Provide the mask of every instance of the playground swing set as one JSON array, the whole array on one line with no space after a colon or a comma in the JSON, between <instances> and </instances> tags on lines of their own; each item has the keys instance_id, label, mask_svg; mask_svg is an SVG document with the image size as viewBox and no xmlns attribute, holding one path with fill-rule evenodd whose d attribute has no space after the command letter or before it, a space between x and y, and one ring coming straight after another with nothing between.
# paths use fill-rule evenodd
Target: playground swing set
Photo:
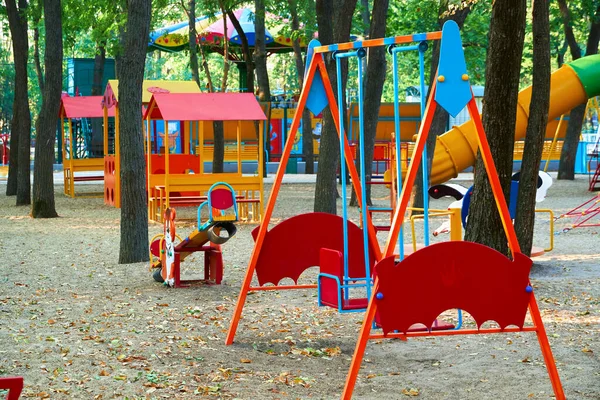
<instances>
[{"instance_id":1,"label":"playground swing set","mask_svg":"<svg viewBox=\"0 0 600 400\"><path fill-rule=\"evenodd\" d=\"M153 277L157 282L162 282L166 286L178 288L191 286L198 283L209 284L220 284L223 277L222 246L238 232L235 224L238 220L238 212L235 191L227 182L217 182L208 189L207 200L200 205L197 210L197 229L184 239L177 235L175 226L176 214L175 208L166 208L164 218L164 229L162 234L155 235L150 241L150 270L154 270ZM204 279L181 279L181 263L189 256L197 252L204 252Z\"/></svg>"},{"instance_id":2,"label":"playground swing set","mask_svg":"<svg viewBox=\"0 0 600 400\"><path fill-rule=\"evenodd\" d=\"M338 270L331 275L338 277L337 288L342 282L340 276L356 281L361 277L365 283L359 283L371 294L366 297L366 312L342 396L345 400L351 398L367 343L370 339L399 338L405 340L410 337L513 332L535 332L542 352L556 398L563 400L565 396L529 278L532 260L521 253L469 82L458 26L452 21L447 21L442 31L322 46L309 46L309 64L296 115L300 115L306 105L314 114L329 105L340 138L348 171L362 209L366 210L363 188L366 180L359 180L323 59L325 53L331 53L335 59L357 56L360 60L365 48L441 39L440 60L430 99L425 110L413 154L400 195L384 249L380 250L369 212L361 213L362 230L339 216L319 213L302 214L285 220L267 230L300 119L294 118L261 225L253 231L255 244L229 328L225 344L232 345L249 291L313 288L317 285L298 285L299 276L308 268L315 266L334 265ZM474 127L475 150L480 149L511 251L511 258L481 244L459 241L443 242L424 247L405 258L394 251L406 213L410 194L425 147L427 133L438 105L454 116L467 105ZM434 329L435 321L442 312L457 308L467 311L475 321L477 329ZM302 238L304 246L301 253L295 247L294 237ZM485 321L495 321L499 327L482 328ZM344 293L336 294L331 305L344 300ZM278 285L285 278L291 278L296 285ZM351 308L364 308L365 300L359 300L360 304L346 304ZM250 286L255 271L260 286ZM533 323L524 326L528 309ZM371 334L374 324L381 329L383 333ZM424 324L425 330L411 330L416 324ZM427 296L422 296L422 286L427 282ZM313 228L327 225L327 234L324 229ZM490 268L479 268L483 262ZM326 290L324 283L319 289Z\"/></svg>"}]
</instances>

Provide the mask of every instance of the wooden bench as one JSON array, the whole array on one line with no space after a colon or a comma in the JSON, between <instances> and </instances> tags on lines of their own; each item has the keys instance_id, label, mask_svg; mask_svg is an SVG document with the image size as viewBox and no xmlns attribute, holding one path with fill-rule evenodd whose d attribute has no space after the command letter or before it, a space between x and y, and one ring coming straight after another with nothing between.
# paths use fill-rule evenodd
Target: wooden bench
<instances>
[{"instance_id":1,"label":"wooden bench","mask_svg":"<svg viewBox=\"0 0 600 400\"><path fill-rule=\"evenodd\" d=\"M242 144L240 149L241 151L241 161L258 161L258 144ZM225 145L224 154L224 162L237 162L237 156L238 152L237 149L237 145ZM204 145L204 150L203 161L212 161L214 156L214 149L213 145ZM200 152L199 145L196 150L196 154Z\"/></svg>"},{"instance_id":2,"label":"wooden bench","mask_svg":"<svg viewBox=\"0 0 600 400\"><path fill-rule=\"evenodd\" d=\"M64 192L66 196L76 197L75 190L75 182L81 182L104 181L104 158L86 158L84 159L63 159ZM87 193L83 196L90 197L102 197L104 193ZM83 172L99 172L103 175L76 175L77 173L81 173Z\"/></svg>"},{"instance_id":3,"label":"wooden bench","mask_svg":"<svg viewBox=\"0 0 600 400\"><path fill-rule=\"evenodd\" d=\"M260 198L247 198L243 195L236 195L236 202L238 206L238 217L240 221L251 222L260 222ZM148 205L149 211L149 219L158 222L163 222L162 217L166 209L167 199L164 186L156 186L153 191L153 195L149 197ZM169 194L169 206L191 207L198 206L208 199L206 195L190 196L182 196Z\"/></svg>"}]
</instances>

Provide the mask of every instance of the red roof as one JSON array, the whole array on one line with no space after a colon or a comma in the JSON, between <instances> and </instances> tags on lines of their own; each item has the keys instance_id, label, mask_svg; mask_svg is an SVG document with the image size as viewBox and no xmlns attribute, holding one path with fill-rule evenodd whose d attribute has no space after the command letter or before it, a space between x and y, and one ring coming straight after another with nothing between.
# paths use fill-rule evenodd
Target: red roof
<instances>
[{"instance_id":1,"label":"red roof","mask_svg":"<svg viewBox=\"0 0 600 400\"><path fill-rule=\"evenodd\" d=\"M236 121L247 120L266 120L265 114L252 93L171 93L167 94L155 93L150 101L148 109L153 109L151 118L176 121L223 121L232 120ZM144 119L148 116L146 112Z\"/></svg>"},{"instance_id":2,"label":"red roof","mask_svg":"<svg viewBox=\"0 0 600 400\"><path fill-rule=\"evenodd\" d=\"M61 100L61 105L59 115L64 116L67 118L99 118L103 117L103 109L101 103L103 99L103 96L77 96L75 97L63 97ZM111 118L115 116L115 111L113 107L108 110L108 114Z\"/></svg>"}]
</instances>

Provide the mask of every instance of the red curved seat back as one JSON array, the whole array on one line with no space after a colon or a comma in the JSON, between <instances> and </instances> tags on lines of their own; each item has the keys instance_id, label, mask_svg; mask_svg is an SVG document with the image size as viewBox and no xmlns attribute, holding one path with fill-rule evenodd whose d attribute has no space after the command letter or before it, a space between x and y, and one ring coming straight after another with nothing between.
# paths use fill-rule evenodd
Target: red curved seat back
<instances>
[{"instance_id":1,"label":"red curved seat back","mask_svg":"<svg viewBox=\"0 0 600 400\"><path fill-rule=\"evenodd\" d=\"M376 300L381 325L385 334L396 330L406 333L413 324L421 323L430 329L436 318L443 312L450 309L461 309L471 314L479 327L488 320L496 321L502 329L510 325L523 326L531 293L526 291L529 281L529 274L532 263L531 258L516 252L514 261L487 246L470 242L443 242L426 247L409 256L396 266L393 257L385 258L375 266L379 280L379 292L384 297Z\"/></svg>"},{"instance_id":2,"label":"red curved seat back","mask_svg":"<svg viewBox=\"0 0 600 400\"><path fill-rule=\"evenodd\" d=\"M223 188L216 188L218 189L213 189L210 193L211 206L219 210L225 210L233 206L234 195L229 189Z\"/></svg>"},{"instance_id":3,"label":"red curved seat back","mask_svg":"<svg viewBox=\"0 0 600 400\"><path fill-rule=\"evenodd\" d=\"M320 248L343 251L343 221L342 217L326 213L308 213L292 217L281 222L266 233L260 252L256 267L257 276L260 285L271 283L276 285L284 278L290 278L296 283L301 274L308 268L320 265ZM351 277L365 277L363 246L363 234L361 229L352 222L348 222L349 254L349 272ZM374 257L373 250L370 248L370 264L373 265ZM259 226L252 232L255 239L257 235Z\"/></svg>"}]
</instances>

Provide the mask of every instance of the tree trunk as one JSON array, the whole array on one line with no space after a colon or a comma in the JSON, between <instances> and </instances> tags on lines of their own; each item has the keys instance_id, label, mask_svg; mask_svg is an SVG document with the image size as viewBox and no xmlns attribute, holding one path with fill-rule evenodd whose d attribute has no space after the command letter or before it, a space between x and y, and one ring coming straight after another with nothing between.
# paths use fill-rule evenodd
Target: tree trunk
<instances>
[{"instance_id":1,"label":"tree trunk","mask_svg":"<svg viewBox=\"0 0 600 400\"><path fill-rule=\"evenodd\" d=\"M222 173L224 170L224 126L223 121L213 121L214 143L213 152L212 173Z\"/></svg>"},{"instance_id":2,"label":"tree trunk","mask_svg":"<svg viewBox=\"0 0 600 400\"><path fill-rule=\"evenodd\" d=\"M142 132L142 116L140 111L142 107L142 86L144 75L145 61L151 14L152 0L127 0L127 19L125 31L123 38L123 52L118 66L119 72L119 108L121 171L122 190L121 195L121 234L119 258L120 264L148 261L148 216L147 209L145 157L144 150L144 136Z\"/></svg>"},{"instance_id":3,"label":"tree trunk","mask_svg":"<svg viewBox=\"0 0 600 400\"><path fill-rule=\"evenodd\" d=\"M336 213L336 206L337 188L335 180L339 157L339 140L330 110L327 106L323 112L323 126L320 143L319 164L315 192L314 211L321 212ZM340 7L336 7L335 11L331 0L317 0L316 9L320 40L323 45L339 42L348 42L352 20L357 0L344 0ZM327 54L324 58L331 84L335 94L337 85L335 61ZM347 73L347 67L342 72L343 87ZM337 99L338 102L344 102L344 99ZM339 117L344 119L344 114Z\"/></svg>"},{"instance_id":4,"label":"tree trunk","mask_svg":"<svg viewBox=\"0 0 600 400\"><path fill-rule=\"evenodd\" d=\"M532 96L530 104L524 151L519 182L518 203L515 220L515 228L520 245L522 254L531 255L534 230L537 184L548 116L550 88L550 75L551 71L550 58L549 0L534 0L533 5L533 77Z\"/></svg>"},{"instance_id":5,"label":"tree trunk","mask_svg":"<svg viewBox=\"0 0 600 400\"><path fill-rule=\"evenodd\" d=\"M427 149L427 170L430 174L437 140L437 137L446 132L449 120L449 114L441 107L437 107L432 122L426 141ZM451 20L456 22L461 30L475 3L471 3L465 2L461 9L450 8L448 0L441 0L438 12L438 26L440 31L446 21ZM424 208L424 194L430 188L423 188L423 164L421 163L418 170L416 179L413 187L412 202L412 207L417 208ZM432 87L437 71L439 61L440 41L433 41L432 55L429 76L429 87ZM421 214L421 212L415 212L415 214ZM426 98L429 99L429 92Z\"/></svg>"},{"instance_id":6,"label":"tree trunk","mask_svg":"<svg viewBox=\"0 0 600 400\"><path fill-rule=\"evenodd\" d=\"M27 0L18 0L18 9L15 0L6 0L6 8L12 40L15 71L15 89L13 108L13 117L11 127L11 153L7 186L7 195L16 195L16 205L31 205L30 163L31 121L28 98L28 78L27 71L28 49L27 20ZM16 168L16 180L12 179Z\"/></svg>"},{"instance_id":7,"label":"tree trunk","mask_svg":"<svg viewBox=\"0 0 600 400\"><path fill-rule=\"evenodd\" d=\"M237 32L239 33L240 37L241 44L244 62L246 65L247 70L246 71L246 88L240 88L240 91L244 91L254 93L254 74L255 68L252 55L249 46L247 38L241 26L232 9L228 9L226 13L230 19Z\"/></svg>"},{"instance_id":8,"label":"tree trunk","mask_svg":"<svg viewBox=\"0 0 600 400\"><path fill-rule=\"evenodd\" d=\"M93 80L91 91L91 96L99 96L103 94L104 89L102 86L104 72L105 68L106 52L105 42L99 42L97 45L94 61ZM104 134L103 127L103 122L101 118L91 118L92 136L92 145L90 157L103 157L103 138Z\"/></svg>"},{"instance_id":9,"label":"tree trunk","mask_svg":"<svg viewBox=\"0 0 600 400\"><path fill-rule=\"evenodd\" d=\"M39 29L38 25L41 20L38 15L33 22L33 29L34 33L33 37L34 41L34 52L33 56L34 60L36 74L38 81L38 85L41 93L45 92L44 91L44 74L41 66L39 46Z\"/></svg>"},{"instance_id":10,"label":"tree trunk","mask_svg":"<svg viewBox=\"0 0 600 400\"><path fill-rule=\"evenodd\" d=\"M99 96L103 94L104 89L102 86L103 77L104 73L106 56L106 48L104 42L98 42L97 45L95 57L94 59L93 80L91 91L91 96Z\"/></svg>"},{"instance_id":11,"label":"tree trunk","mask_svg":"<svg viewBox=\"0 0 600 400\"><path fill-rule=\"evenodd\" d=\"M314 152L313 145L312 122L311 112L305 108L302 117L302 141L303 155L305 163L305 174L314 174ZM292 45L294 53L294 57L299 87L302 88L304 83L305 62L303 61L301 48L300 45L300 38L297 38L292 41ZM297 10L297 0L288 0L288 4L291 16L292 28L293 31L297 31L300 29L300 25Z\"/></svg>"},{"instance_id":12,"label":"tree trunk","mask_svg":"<svg viewBox=\"0 0 600 400\"><path fill-rule=\"evenodd\" d=\"M493 2L489 38L489 45L486 61L486 89L484 97L483 124L507 203L510 193L510 180L512 171L515 125L521 61L523 48L526 11L526 0L505 0ZM465 240L480 243L493 248L504 254L508 253L507 240L482 159L480 153L476 160L474 190L469 212L469 217L466 229Z\"/></svg>"},{"instance_id":13,"label":"tree trunk","mask_svg":"<svg viewBox=\"0 0 600 400\"><path fill-rule=\"evenodd\" d=\"M366 69L364 86L364 118L365 172L366 180L370 182L372 175L372 165L374 154L374 150L381 98L386 75L387 66L386 61L386 47L382 46L372 47L368 49L368 61ZM373 5L369 36L370 39L381 38L385 37L387 18L387 13L389 6L389 0L376 0ZM372 205L371 194L371 185L365 185L367 205ZM360 206L357 201L356 194L353 187L351 198L350 205L355 206ZM357 154L355 162L356 167L359 173L361 169L359 153L361 149L357 149Z\"/></svg>"},{"instance_id":14,"label":"tree trunk","mask_svg":"<svg viewBox=\"0 0 600 400\"><path fill-rule=\"evenodd\" d=\"M371 17L370 18L369 5L369 0L361 0L361 17L363 25L363 34L369 38L370 39L374 38L374 37L370 35L371 27L370 22L369 24ZM384 34L385 36L385 31Z\"/></svg>"},{"instance_id":15,"label":"tree trunk","mask_svg":"<svg viewBox=\"0 0 600 400\"><path fill-rule=\"evenodd\" d=\"M269 78L267 68L266 41L265 36L265 4L264 0L255 0L255 21L254 19L255 31L254 62L256 69L256 75L258 83L258 99L263 102L270 101L271 94L270 93Z\"/></svg>"},{"instance_id":16,"label":"tree trunk","mask_svg":"<svg viewBox=\"0 0 600 400\"><path fill-rule=\"evenodd\" d=\"M38 118L35 149L34 179L33 192L32 214L33 218L53 218L58 217L55 206L53 174L54 142L59 110L62 85L62 60L63 54L62 35L61 0L44 0L45 42L45 62L46 80L43 92L42 107Z\"/></svg>"},{"instance_id":17,"label":"tree trunk","mask_svg":"<svg viewBox=\"0 0 600 400\"><path fill-rule=\"evenodd\" d=\"M190 62L190 67L192 74L192 78L197 84L200 88L199 70L199 66L197 50L198 48L197 40L195 8L196 8L196 0L189 0L187 13L189 22L189 40Z\"/></svg>"},{"instance_id":18,"label":"tree trunk","mask_svg":"<svg viewBox=\"0 0 600 400\"><path fill-rule=\"evenodd\" d=\"M575 163L577 150L585 112L586 104L584 103L571 110L569 117L569 122L560 157L558 173L558 179L573 180L575 175ZM582 56L581 50L575 38L572 27L571 20L571 15L565 0L558 0L560 10L566 39L574 61ZM597 7L588 35L585 56L598 53L598 44L600 37L600 6Z\"/></svg>"}]
</instances>

